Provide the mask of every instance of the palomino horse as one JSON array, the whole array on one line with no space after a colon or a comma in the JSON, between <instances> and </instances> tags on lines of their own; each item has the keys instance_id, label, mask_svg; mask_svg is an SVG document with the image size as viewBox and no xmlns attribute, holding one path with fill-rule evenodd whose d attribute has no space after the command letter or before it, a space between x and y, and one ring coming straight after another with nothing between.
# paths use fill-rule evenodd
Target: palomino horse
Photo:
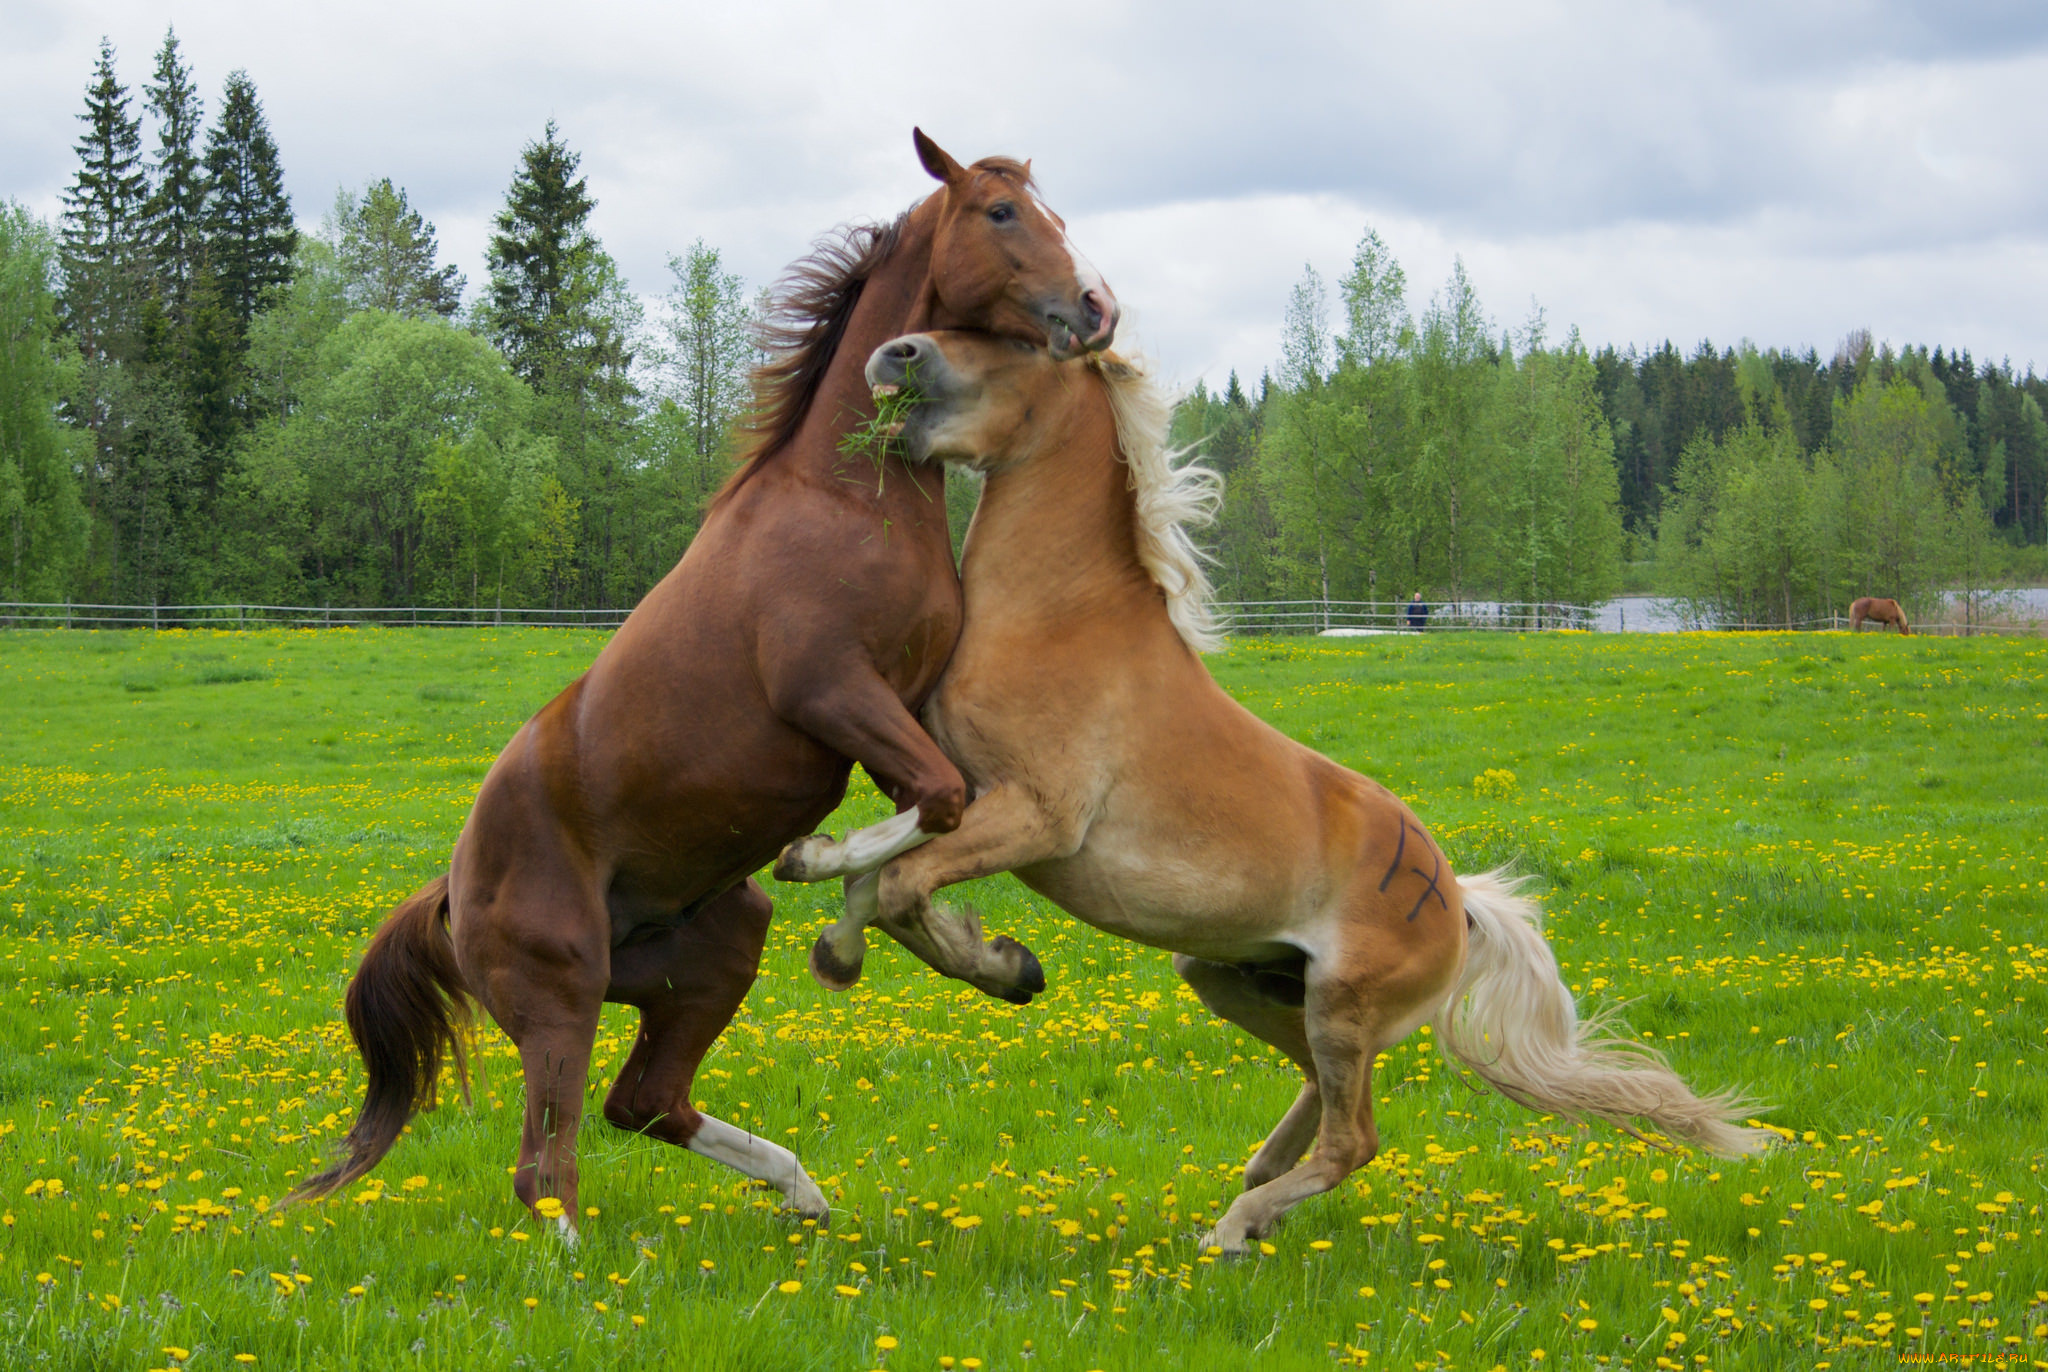
<instances>
[{"instance_id":1,"label":"palomino horse","mask_svg":"<svg viewBox=\"0 0 2048 1372\"><path fill-rule=\"evenodd\" d=\"M1433 1019L1446 1049L1491 1086L1530 1108L1651 1126L1730 1156L1758 1150L1768 1134L1733 1124L1749 1103L1728 1094L1699 1098L1652 1051L1578 1018L1530 901L1499 873L1459 878L1415 815L1387 789L1292 741L1242 708L1212 680L1196 651L1211 644L1205 578L1182 526L1214 509L1218 483L1199 467L1174 468L1164 447L1168 402L1134 369L1111 358L1063 363L987 335L940 333L899 339L876 353L867 375L881 388L915 385L901 439L917 459L968 461L988 474L963 557L966 627L923 720L975 789L961 826L848 883L847 914L818 940L812 968L825 985L844 988L860 975L864 923L922 918L937 888L1006 870L1097 929L1165 949L1209 1009L1285 1052L1306 1075L1298 1097L1245 1170L1245 1188L1203 1242L1237 1254L1301 1200L1330 1190L1377 1153L1371 1078L1374 1056ZM813 880L854 871L867 832L840 844L815 835L785 852L776 873Z\"/></svg>"},{"instance_id":2,"label":"palomino horse","mask_svg":"<svg viewBox=\"0 0 2048 1372\"><path fill-rule=\"evenodd\" d=\"M1863 624L1866 620L1874 621L1881 627L1888 624L1896 626L1902 635L1908 635L1912 632L1906 616L1896 600L1888 598L1863 597L1854 601L1850 608L1850 627L1852 632L1860 632Z\"/></svg>"},{"instance_id":3,"label":"palomino horse","mask_svg":"<svg viewBox=\"0 0 2048 1372\"><path fill-rule=\"evenodd\" d=\"M487 774L447 872L400 906L381 927L347 993L346 1018L367 1065L367 1097L336 1164L302 1184L298 1194L326 1194L369 1170L433 1094L439 1067L473 996L517 1044L527 1090L515 1193L573 1237L577 1195L576 1141L602 1002L638 1006L641 1030L602 1107L608 1122L702 1153L778 1188L797 1209L823 1215L825 1199L789 1150L699 1113L689 1099L695 1070L755 979L771 905L750 875L837 806L857 760L904 812L895 829L923 835L955 828L967 798L962 778L913 718L951 653L962 615L940 467L841 452L841 437L869 416L862 366L877 344L924 323L972 324L1065 355L1108 346L1118 319L1116 300L1035 194L1026 164L993 157L964 168L919 132L918 155L943 187L886 228L853 229L792 269L770 335L781 351L758 375L753 451L714 502L682 561L643 599L586 673L522 727ZM914 951L1018 1002L1044 986L1035 958L1010 939L938 950L919 930L891 923ZM963 937L958 921L942 922L940 937Z\"/></svg>"}]
</instances>

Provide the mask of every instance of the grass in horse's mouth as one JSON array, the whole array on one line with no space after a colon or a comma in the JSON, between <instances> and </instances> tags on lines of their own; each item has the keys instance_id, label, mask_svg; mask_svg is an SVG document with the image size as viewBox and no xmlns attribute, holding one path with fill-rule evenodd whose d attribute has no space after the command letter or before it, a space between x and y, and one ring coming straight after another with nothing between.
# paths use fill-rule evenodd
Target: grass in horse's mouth
<instances>
[{"instance_id":1,"label":"grass in horse's mouth","mask_svg":"<svg viewBox=\"0 0 2048 1372\"><path fill-rule=\"evenodd\" d=\"M875 409L874 415L864 424L850 430L840 439L839 448L842 453L865 456L878 463L892 452L902 455L898 445L910 412L924 397L911 380L901 385L884 384L873 387L871 393Z\"/></svg>"}]
</instances>

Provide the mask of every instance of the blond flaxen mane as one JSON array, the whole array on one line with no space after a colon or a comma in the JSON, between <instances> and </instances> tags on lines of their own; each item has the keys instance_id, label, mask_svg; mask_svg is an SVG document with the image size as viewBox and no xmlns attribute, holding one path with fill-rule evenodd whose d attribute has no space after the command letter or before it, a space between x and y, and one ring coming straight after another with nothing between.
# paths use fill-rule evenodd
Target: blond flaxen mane
<instances>
[{"instance_id":1,"label":"blond flaxen mane","mask_svg":"<svg viewBox=\"0 0 2048 1372\"><path fill-rule=\"evenodd\" d=\"M1188 530L1213 524L1222 500L1222 478L1215 472L1186 459L1192 450L1169 448L1168 435L1174 403L1172 397L1148 375L1142 363L1105 353L1090 358L1091 365L1104 378L1115 418L1120 454L1129 470L1129 485L1134 493L1139 555L1144 567L1166 594L1171 621L1187 646L1200 653L1221 648L1223 640L1212 609L1213 590L1202 564L1207 558L1195 544Z\"/></svg>"}]
</instances>

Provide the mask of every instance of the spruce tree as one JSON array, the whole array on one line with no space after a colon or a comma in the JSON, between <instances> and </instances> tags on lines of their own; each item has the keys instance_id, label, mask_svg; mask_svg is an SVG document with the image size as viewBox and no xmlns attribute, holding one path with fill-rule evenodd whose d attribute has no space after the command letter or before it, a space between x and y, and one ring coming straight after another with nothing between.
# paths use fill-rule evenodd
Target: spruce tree
<instances>
[{"instance_id":1,"label":"spruce tree","mask_svg":"<svg viewBox=\"0 0 2048 1372\"><path fill-rule=\"evenodd\" d=\"M103 38L81 121L88 127L75 146L81 164L71 188L63 194L62 255L65 285L62 301L65 324L89 360L118 359L133 347L147 182L141 161L139 123L130 113L128 92L115 75L113 46Z\"/></svg>"},{"instance_id":2,"label":"spruce tree","mask_svg":"<svg viewBox=\"0 0 2048 1372\"><path fill-rule=\"evenodd\" d=\"M205 206L206 182L196 148L204 106L181 55L174 31L167 29L151 84L144 87L147 106L157 121L158 146L152 169L154 183L145 209L154 270L160 291L174 323L183 325L201 246L201 224Z\"/></svg>"},{"instance_id":3,"label":"spruce tree","mask_svg":"<svg viewBox=\"0 0 2048 1372\"><path fill-rule=\"evenodd\" d=\"M449 318L459 309L465 281L457 266L436 267L438 251L434 226L409 205L405 191L386 177L370 185L360 198L345 197L337 215L337 257L351 305L418 317L434 314Z\"/></svg>"},{"instance_id":4,"label":"spruce tree","mask_svg":"<svg viewBox=\"0 0 2048 1372\"><path fill-rule=\"evenodd\" d=\"M227 77L218 123L209 131L204 159L207 184L203 224L206 249L224 301L243 331L269 298L289 281L297 236L283 184L279 157L253 84L244 70Z\"/></svg>"},{"instance_id":5,"label":"spruce tree","mask_svg":"<svg viewBox=\"0 0 2048 1372\"><path fill-rule=\"evenodd\" d=\"M489 248L490 284L479 314L483 327L538 394L537 426L556 440L560 479L581 520L577 543L584 604L613 605L637 590L623 581L623 561L614 553L625 536L623 523L633 471L625 456L635 422L632 339L642 315L615 265L586 227L594 204L578 171L580 158L566 147L551 120L542 139L525 147Z\"/></svg>"},{"instance_id":6,"label":"spruce tree","mask_svg":"<svg viewBox=\"0 0 2048 1372\"><path fill-rule=\"evenodd\" d=\"M563 354L583 342L577 306L588 293L589 261L594 245L586 224L595 204L578 172L581 158L563 143L554 120L547 122L542 139L525 147L486 255L490 274L487 308L489 330L518 373L537 387L565 360Z\"/></svg>"}]
</instances>

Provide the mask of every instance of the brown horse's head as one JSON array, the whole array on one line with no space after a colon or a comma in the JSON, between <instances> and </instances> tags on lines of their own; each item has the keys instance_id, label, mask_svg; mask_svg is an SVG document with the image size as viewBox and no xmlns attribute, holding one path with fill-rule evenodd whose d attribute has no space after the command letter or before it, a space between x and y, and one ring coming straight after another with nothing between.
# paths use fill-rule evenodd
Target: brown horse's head
<instances>
[{"instance_id":1,"label":"brown horse's head","mask_svg":"<svg viewBox=\"0 0 2048 1372\"><path fill-rule=\"evenodd\" d=\"M981 329L1047 346L1054 357L1063 359L1109 347L1121 313L1113 292L1067 239L1064 223L1037 196L1026 163L991 157L964 168L919 129L913 132L922 166L943 185L930 267L936 303L928 327Z\"/></svg>"}]
</instances>

